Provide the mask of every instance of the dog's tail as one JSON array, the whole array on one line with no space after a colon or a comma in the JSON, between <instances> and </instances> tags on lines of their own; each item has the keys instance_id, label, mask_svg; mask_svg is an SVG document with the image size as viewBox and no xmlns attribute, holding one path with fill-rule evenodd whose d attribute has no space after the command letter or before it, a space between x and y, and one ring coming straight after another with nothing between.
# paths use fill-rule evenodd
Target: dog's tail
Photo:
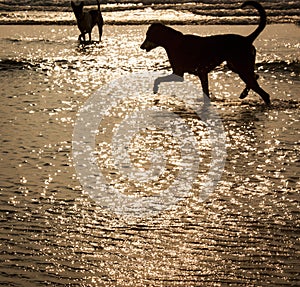
<instances>
[{"instance_id":1,"label":"dog's tail","mask_svg":"<svg viewBox=\"0 0 300 287\"><path fill-rule=\"evenodd\" d=\"M100 5L99 0L97 0L98 12L100 12Z\"/></svg>"},{"instance_id":2,"label":"dog's tail","mask_svg":"<svg viewBox=\"0 0 300 287\"><path fill-rule=\"evenodd\" d=\"M259 25L255 31L246 37L252 42L250 43L254 42L254 41L263 30L265 28L267 20L265 9L262 6L262 5L255 1L247 1L242 4L241 8L243 8L247 6L252 6L258 10L260 16L260 20Z\"/></svg>"}]
</instances>

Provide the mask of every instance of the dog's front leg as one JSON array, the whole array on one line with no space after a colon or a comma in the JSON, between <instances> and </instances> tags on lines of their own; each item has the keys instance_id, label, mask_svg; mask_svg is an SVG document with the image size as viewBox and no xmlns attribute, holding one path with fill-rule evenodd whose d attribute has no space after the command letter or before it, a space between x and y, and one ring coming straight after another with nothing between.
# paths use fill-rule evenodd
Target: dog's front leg
<instances>
[{"instance_id":1,"label":"dog's front leg","mask_svg":"<svg viewBox=\"0 0 300 287\"><path fill-rule=\"evenodd\" d=\"M165 82L183 82L184 80L183 76L180 76L173 73L173 74L161 77L159 77L154 81L153 92L154 93L156 94L158 91L160 83Z\"/></svg>"},{"instance_id":2,"label":"dog's front leg","mask_svg":"<svg viewBox=\"0 0 300 287\"><path fill-rule=\"evenodd\" d=\"M103 30L103 26L100 22L100 24L98 24L99 40L100 43L101 41Z\"/></svg>"},{"instance_id":3,"label":"dog's front leg","mask_svg":"<svg viewBox=\"0 0 300 287\"><path fill-rule=\"evenodd\" d=\"M83 33L81 33L78 38L78 41L83 42L85 42L85 34Z\"/></svg>"},{"instance_id":4,"label":"dog's front leg","mask_svg":"<svg viewBox=\"0 0 300 287\"><path fill-rule=\"evenodd\" d=\"M209 94L208 76L208 74L204 72L203 72L198 75L201 82L202 88L203 93L209 98L210 97Z\"/></svg>"}]
</instances>

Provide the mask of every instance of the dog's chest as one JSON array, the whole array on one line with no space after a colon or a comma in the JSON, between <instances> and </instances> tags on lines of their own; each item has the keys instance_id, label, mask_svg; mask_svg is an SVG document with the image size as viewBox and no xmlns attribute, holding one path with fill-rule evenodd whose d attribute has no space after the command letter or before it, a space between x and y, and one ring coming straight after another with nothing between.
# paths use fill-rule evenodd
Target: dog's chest
<instances>
[{"instance_id":1,"label":"dog's chest","mask_svg":"<svg viewBox=\"0 0 300 287\"><path fill-rule=\"evenodd\" d=\"M79 29L84 31L86 32L90 32L93 27L92 26L92 17L90 13L88 12L84 12L82 16L81 21L78 21L78 25Z\"/></svg>"}]
</instances>

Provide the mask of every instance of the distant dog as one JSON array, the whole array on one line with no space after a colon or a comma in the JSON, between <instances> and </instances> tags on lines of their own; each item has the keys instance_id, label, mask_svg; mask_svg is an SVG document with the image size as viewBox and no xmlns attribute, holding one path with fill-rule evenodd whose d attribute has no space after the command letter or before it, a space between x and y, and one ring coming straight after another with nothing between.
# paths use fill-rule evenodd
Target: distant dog
<instances>
[{"instance_id":1,"label":"distant dog","mask_svg":"<svg viewBox=\"0 0 300 287\"><path fill-rule=\"evenodd\" d=\"M241 94L239 98L246 98L250 89L259 94L266 104L270 104L270 95L262 89L257 82L258 76L254 73L255 65L255 58L256 50L252 43L263 30L266 25L266 14L264 8L258 3L254 1L246 1L241 7L252 6L258 10L260 17L259 25L255 31L246 37L244 36L232 34L218 35L203 37L192 35L185 35L180 32L161 24L152 24L149 28L147 32L145 40L140 47L148 52L153 49L159 46L163 47L166 51L173 71L173 75L162 77L156 80L154 86L154 92L158 91L159 82L170 81L174 78L174 74L177 75L177 79L183 80L184 73L196 74L200 79L203 91L209 98L208 73L226 60L228 68L237 73L246 84L246 87Z\"/></svg>"},{"instance_id":2,"label":"distant dog","mask_svg":"<svg viewBox=\"0 0 300 287\"><path fill-rule=\"evenodd\" d=\"M81 41L85 42L85 34L89 34L89 42L91 42L91 35L93 27L96 25L98 26L99 36L99 41L101 41L102 34L103 30L103 24L104 24L102 15L100 9L100 4L98 0L97 0L98 10L83 11L83 9L84 3L82 2L78 5L77 5L72 1L71 0L71 5L76 18L78 27L81 33L78 38L79 41Z\"/></svg>"}]
</instances>

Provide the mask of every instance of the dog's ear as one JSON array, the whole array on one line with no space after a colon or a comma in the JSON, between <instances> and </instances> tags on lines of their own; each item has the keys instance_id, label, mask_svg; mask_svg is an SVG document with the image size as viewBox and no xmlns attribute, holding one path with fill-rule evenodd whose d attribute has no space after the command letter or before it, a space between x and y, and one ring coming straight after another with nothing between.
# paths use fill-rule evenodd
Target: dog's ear
<instances>
[{"instance_id":1,"label":"dog's ear","mask_svg":"<svg viewBox=\"0 0 300 287\"><path fill-rule=\"evenodd\" d=\"M81 1L79 6L82 8L83 8L84 4L84 3L85 2Z\"/></svg>"}]
</instances>

